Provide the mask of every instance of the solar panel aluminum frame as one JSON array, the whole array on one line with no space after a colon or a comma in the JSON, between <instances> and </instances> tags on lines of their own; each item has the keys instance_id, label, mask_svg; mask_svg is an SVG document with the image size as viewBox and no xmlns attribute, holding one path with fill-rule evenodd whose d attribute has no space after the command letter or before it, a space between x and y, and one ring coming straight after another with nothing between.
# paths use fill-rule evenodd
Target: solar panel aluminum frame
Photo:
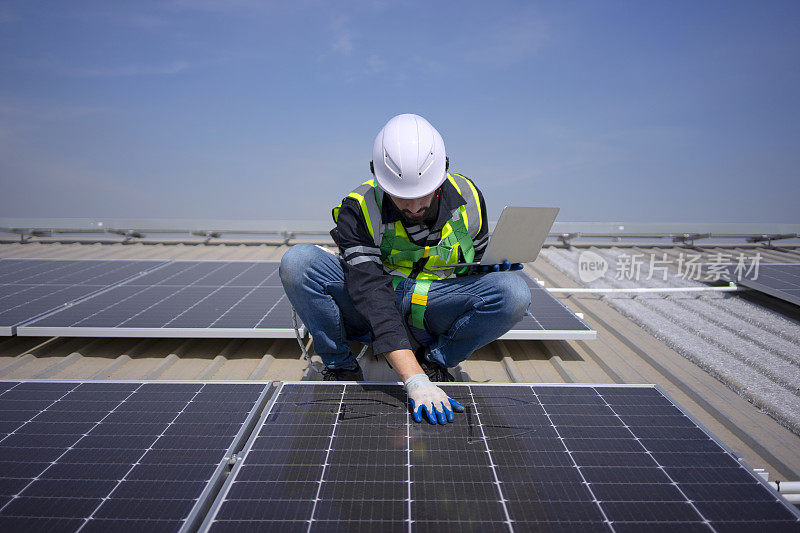
<instances>
[{"instance_id":1,"label":"solar panel aluminum frame","mask_svg":"<svg viewBox=\"0 0 800 533\"><path fill-rule=\"evenodd\" d=\"M500 340L592 340L596 339L597 334L596 330L589 329L585 330L516 330L512 329L497 339Z\"/></svg>"},{"instance_id":2,"label":"solar panel aluminum frame","mask_svg":"<svg viewBox=\"0 0 800 533\"><path fill-rule=\"evenodd\" d=\"M269 415L285 384L306 383L311 383L311 382L295 381L282 381L275 389L266 406L254 426L247 441L241 449L227 477L208 508L204 518L199 527L194 529L199 532L206 532L210 529L211 525L227 495L243 463L243 456L250 449L257 438L261 428ZM343 382L338 382L314 382L315 383L345 384L349 383L353 384L361 382ZM189 533L183 530L179 533ZM397 384L402 385L399 381Z\"/></svg>"},{"instance_id":3,"label":"solar panel aluminum frame","mask_svg":"<svg viewBox=\"0 0 800 533\"><path fill-rule=\"evenodd\" d=\"M662 387L656 384L619 384L597 383L593 384L573 383L490 383L455 382L445 384L449 386L494 387L506 387L510 386L529 387L589 388L598 387L606 388L655 389L676 408L687 417L704 433L727 453L731 455L752 477L760 485L765 488L800 520L800 509L790 503L762 477L754 472L751 466L747 463L669 395ZM228 476L210 507L198 531L202 533L208 533L233 484L236 480L244 462L244 458L252 446L285 385L322 386L361 385L393 385L402 386L402 382L374 382L334 381L330 382L318 381L282 381L274 392L238 457Z\"/></svg>"},{"instance_id":4,"label":"solar panel aluminum frame","mask_svg":"<svg viewBox=\"0 0 800 533\"><path fill-rule=\"evenodd\" d=\"M273 400L276 387L274 383L270 383L261 394L253 406L223 458L192 509L184 521L179 533L189 533L197 530L199 524L211 507L231 468L232 461L236 461L235 454L243 450L243 443L250 442L250 438L258 426L260 419L259 413L265 410L265 405ZM249 384L258 383L251 381L225 381L225 383L236 384L236 383ZM197 382L198 383L220 383L219 381ZM165 383L162 381L155 381L159 383Z\"/></svg>"},{"instance_id":5,"label":"solar panel aluminum frame","mask_svg":"<svg viewBox=\"0 0 800 533\"><path fill-rule=\"evenodd\" d=\"M187 533L196 531L199 523L207 513L214 501L214 497L218 493L226 478L232 462L235 458L235 454L243 450L243 442L249 443L251 437L261 420L260 414L264 410L267 403L271 405L276 397L275 393L276 387L274 383L266 382L234 380L224 382L208 380L82 380L60 379L0 379L0 383L9 382L78 383L76 384L95 382L104 383L171 384L217 384L222 383L234 385L239 384L264 384L265 388L254 403L248 414L217 467L184 521L178 533Z\"/></svg>"},{"instance_id":6,"label":"solar panel aluminum frame","mask_svg":"<svg viewBox=\"0 0 800 533\"><path fill-rule=\"evenodd\" d=\"M111 289L161 268L170 263L170 260L134 259L70 259L48 258L0 258L0 263L8 260L21 261L73 261L78 262L82 261L137 262L162 262L148 269L90 293L84 296L65 303L56 308L48 310L30 318L26 319L8 327L0 326L0 336L11 336L16 335L25 336L18 332L20 328L29 323L45 317L60 311L67 307L89 299L95 296L103 293Z\"/></svg>"},{"instance_id":7,"label":"solar panel aluminum frame","mask_svg":"<svg viewBox=\"0 0 800 533\"><path fill-rule=\"evenodd\" d=\"M256 330L247 328L110 328L103 327L85 328L19 326L16 331L18 336L32 336L41 337L45 336L76 337L86 337L165 338L295 338L295 329L281 328L269 329L265 328ZM299 326L301 337L305 336L306 332L305 326Z\"/></svg>"}]
</instances>

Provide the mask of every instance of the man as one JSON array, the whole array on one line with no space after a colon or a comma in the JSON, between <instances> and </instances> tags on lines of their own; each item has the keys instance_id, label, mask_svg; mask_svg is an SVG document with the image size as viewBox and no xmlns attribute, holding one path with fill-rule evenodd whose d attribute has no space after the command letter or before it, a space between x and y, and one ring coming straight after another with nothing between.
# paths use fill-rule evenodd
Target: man
<instances>
[{"instance_id":1,"label":"man","mask_svg":"<svg viewBox=\"0 0 800 533\"><path fill-rule=\"evenodd\" d=\"M337 227L330 233L339 247L339 257L310 244L297 244L282 256L280 278L291 302L313 337L315 350L326 365L324 380L363 380L363 374L347 341L371 342L374 353L383 355L405 384L416 422L421 422L423 410L431 424L453 422L453 410L461 412L464 408L433 383L455 380L447 369L468 358L474 351L501 336L522 318L530 303L530 291L520 276L495 271L475 276L469 267L454 268L447 265L480 261L488 240L486 208L481 191L466 177L448 172L449 163L441 136L423 117L406 113L392 118L376 136L370 168L374 177L350 193L332 213ZM505 262L502 270L522 268Z\"/></svg>"}]
</instances>

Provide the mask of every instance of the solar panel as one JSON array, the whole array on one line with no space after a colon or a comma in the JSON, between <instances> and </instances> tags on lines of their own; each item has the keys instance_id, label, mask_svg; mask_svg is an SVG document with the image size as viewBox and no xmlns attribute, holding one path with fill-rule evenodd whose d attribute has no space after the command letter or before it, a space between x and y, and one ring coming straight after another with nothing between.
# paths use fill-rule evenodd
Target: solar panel
<instances>
[{"instance_id":1,"label":"solar panel","mask_svg":"<svg viewBox=\"0 0 800 533\"><path fill-rule=\"evenodd\" d=\"M294 337L291 316L291 305L284 292L278 274L279 261L173 261L153 271L17 328L17 335L168 337ZM508 274L523 276L532 292L531 314L526 316L500 339L593 339L597 333L534 280L525 274Z\"/></svg>"},{"instance_id":2,"label":"solar panel","mask_svg":"<svg viewBox=\"0 0 800 533\"><path fill-rule=\"evenodd\" d=\"M800 525L798 512L654 386L623 386L451 384L441 386L467 408L446 426L412 423L403 390L398 384L282 383L205 520L200 531L268 530L291 531L341 530L350 531L516 531L659 531L689 530L796 531Z\"/></svg>"},{"instance_id":3,"label":"solar panel","mask_svg":"<svg viewBox=\"0 0 800 533\"><path fill-rule=\"evenodd\" d=\"M294 337L291 308L278 275L279 261L173 261L145 275L115 287L96 296L18 328L17 335L38 336L44 335L117 337Z\"/></svg>"},{"instance_id":4,"label":"solar panel","mask_svg":"<svg viewBox=\"0 0 800 533\"><path fill-rule=\"evenodd\" d=\"M183 525L190 526L206 511L210 495L220 488L230 455L240 448L258 418L256 412L266 404L269 385L249 383L147 382L5 382L0 383L0 531L62 531L179 530Z\"/></svg>"},{"instance_id":5,"label":"solar panel","mask_svg":"<svg viewBox=\"0 0 800 533\"><path fill-rule=\"evenodd\" d=\"M736 265L730 265L726 273L729 279L743 285L796 305L800 305L800 264L760 264L757 270L751 272L736 270Z\"/></svg>"},{"instance_id":6,"label":"solar panel","mask_svg":"<svg viewBox=\"0 0 800 533\"><path fill-rule=\"evenodd\" d=\"M164 261L130 260L59 260L37 259L1 259L0 264L0 335L13 335L17 325L31 320L43 314L57 309L163 264Z\"/></svg>"},{"instance_id":7,"label":"solar panel","mask_svg":"<svg viewBox=\"0 0 800 533\"><path fill-rule=\"evenodd\" d=\"M557 340L580 339L596 339L596 332L540 284L526 274L521 273L509 275L522 275L531 290L531 301L530 312L508 332L499 339L517 339L536 340L553 339Z\"/></svg>"}]
</instances>

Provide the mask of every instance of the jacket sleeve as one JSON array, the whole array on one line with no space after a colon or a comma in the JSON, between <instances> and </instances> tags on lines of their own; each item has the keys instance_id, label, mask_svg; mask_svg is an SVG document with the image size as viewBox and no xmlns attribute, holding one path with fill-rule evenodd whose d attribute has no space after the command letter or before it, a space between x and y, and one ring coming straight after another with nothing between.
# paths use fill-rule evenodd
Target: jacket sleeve
<instances>
[{"instance_id":1,"label":"jacket sleeve","mask_svg":"<svg viewBox=\"0 0 800 533\"><path fill-rule=\"evenodd\" d=\"M401 349L411 349L402 318L396 306L395 292L392 286L392 277L384 272L380 257L380 253L367 229L363 214L358 203L353 199L346 197L339 212L335 236L341 255L344 260L345 284L356 309L369 323L373 336L373 350L375 354Z\"/></svg>"}]
</instances>

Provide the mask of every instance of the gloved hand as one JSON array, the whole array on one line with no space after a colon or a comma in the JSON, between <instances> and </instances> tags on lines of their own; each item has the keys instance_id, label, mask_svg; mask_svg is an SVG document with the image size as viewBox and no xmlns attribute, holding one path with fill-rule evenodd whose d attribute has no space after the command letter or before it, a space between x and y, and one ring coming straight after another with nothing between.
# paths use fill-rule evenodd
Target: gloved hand
<instances>
[{"instance_id":1,"label":"gloved hand","mask_svg":"<svg viewBox=\"0 0 800 533\"><path fill-rule=\"evenodd\" d=\"M521 263L510 263L510 261L506 259L502 263L498 264L490 265L478 265L474 267L475 272L480 273L494 272L501 271L511 271L522 270L525 266Z\"/></svg>"},{"instance_id":2,"label":"gloved hand","mask_svg":"<svg viewBox=\"0 0 800 533\"><path fill-rule=\"evenodd\" d=\"M407 379L404 384L408 395L414 420L421 423L423 410L431 424L445 424L454 420L453 411L464 412L464 406L455 400L449 398L445 392L437 386L433 384L425 374L416 374Z\"/></svg>"}]
</instances>

